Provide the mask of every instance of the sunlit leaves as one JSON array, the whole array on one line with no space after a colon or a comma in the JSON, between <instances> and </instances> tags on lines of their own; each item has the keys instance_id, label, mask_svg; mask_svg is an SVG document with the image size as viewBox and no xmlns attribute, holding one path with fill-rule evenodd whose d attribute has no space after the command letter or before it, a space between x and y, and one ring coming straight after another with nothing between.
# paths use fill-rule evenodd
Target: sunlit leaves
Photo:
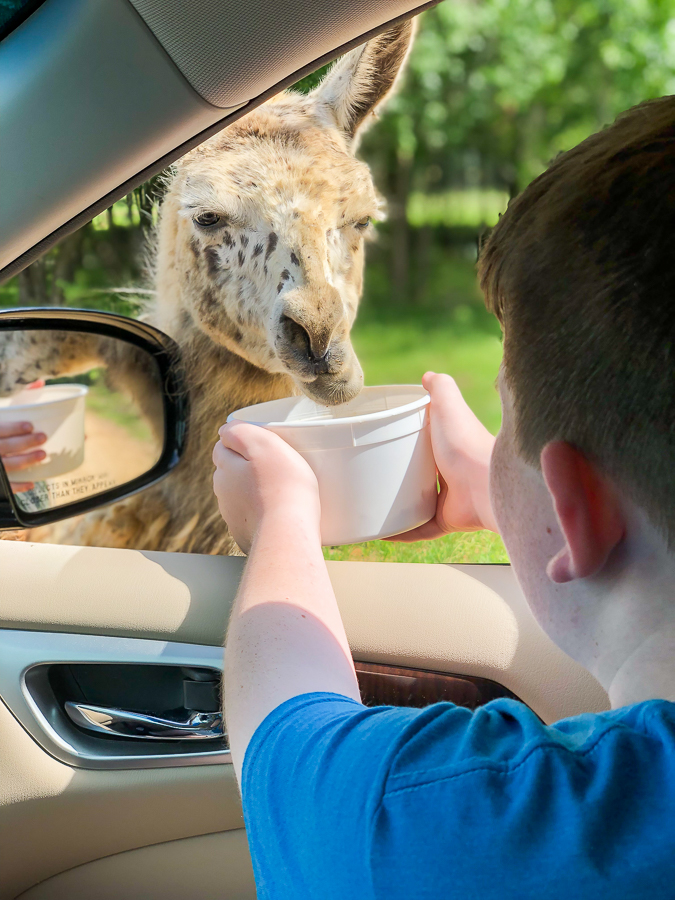
<instances>
[{"instance_id":1,"label":"sunlit leaves","mask_svg":"<svg viewBox=\"0 0 675 900\"><path fill-rule=\"evenodd\" d=\"M439 187L466 185L465 159L467 147L481 156L481 184L516 190L537 174L559 150L566 149L613 119L621 110L649 98L675 91L675 0L452 0L423 15L403 90L390 103L377 130L367 140L364 149L368 159L378 164L378 157L414 158L414 188L428 189L426 171L440 167L443 174Z\"/></svg>"}]
</instances>

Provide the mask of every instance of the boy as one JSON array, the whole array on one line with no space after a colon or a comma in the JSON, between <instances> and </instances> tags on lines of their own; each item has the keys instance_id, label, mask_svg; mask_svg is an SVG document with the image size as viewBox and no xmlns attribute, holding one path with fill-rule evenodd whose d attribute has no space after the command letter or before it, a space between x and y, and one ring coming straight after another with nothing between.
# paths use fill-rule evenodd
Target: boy
<instances>
[{"instance_id":1,"label":"boy","mask_svg":"<svg viewBox=\"0 0 675 900\"><path fill-rule=\"evenodd\" d=\"M455 530L498 528L532 611L551 638L595 675L609 693L612 709L545 726L521 702L499 699L473 712L446 703L420 709L362 707L350 654L320 550L317 483L305 462L275 434L244 424L222 427L214 453L214 484L222 515L250 557L230 624L226 650L225 703L235 769L239 780L260 898L515 898L675 898L675 481L675 268L671 254L675 227L675 98L665 97L632 110L557 160L514 201L493 231L478 263L481 285L504 330L504 359L499 381L504 421L496 441L477 423L450 377L428 373L423 381L431 396L432 441L442 487L435 520L403 538L430 538Z\"/></svg>"}]
</instances>

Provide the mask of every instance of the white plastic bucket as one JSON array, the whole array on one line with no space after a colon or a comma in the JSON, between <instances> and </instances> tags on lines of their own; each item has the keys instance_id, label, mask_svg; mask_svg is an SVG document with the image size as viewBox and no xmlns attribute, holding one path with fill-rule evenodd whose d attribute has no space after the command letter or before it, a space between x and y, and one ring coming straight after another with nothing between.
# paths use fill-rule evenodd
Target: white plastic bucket
<instances>
[{"instance_id":1,"label":"white plastic bucket","mask_svg":"<svg viewBox=\"0 0 675 900\"><path fill-rule=\"evenodd\" d=\"M305 397L292 397L243 408L231 414L227 421L241 421L263 426L279 435L305 458L317 476L322 509L321 532L323 545L355 543L402 533L430 520L435 513L437 497L437 476L431 445L428 408L430 397L423 387L415 385L368 386L352 401L336 407L324 407Z\"/></svg>"},{"instance_id":2,"label":"white plastic bucket","mask_svg":"<svg viewBox=\"0 0 675 900\"><path fill-rule=\"evenodd\" d=\"M79 467L84 459L84 431L85 397L89 388L76 384L56 384L39 388L23 390L9 397L0 398L0 420L3 424L26 421L32 422L35 432L44 432L48 440L37 449L42 449L48 454L44 460L28 468L8 473L9 481L38 481L62 475Z\"/></svg>"}]
</instances>

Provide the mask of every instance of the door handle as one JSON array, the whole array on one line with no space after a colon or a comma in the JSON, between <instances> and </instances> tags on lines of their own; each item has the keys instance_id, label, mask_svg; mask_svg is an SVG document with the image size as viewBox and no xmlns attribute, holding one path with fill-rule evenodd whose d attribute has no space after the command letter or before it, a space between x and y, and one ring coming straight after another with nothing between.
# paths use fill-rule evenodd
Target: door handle
<instances>
[{"instance_id":1,"label":"door handle","mask_svg":"<svg viewBox=\"0 0 675 900\"><path fill-rule=\"evenodd\" d=\"M66 713L75 724L87 730L110 736L148 740L170 741L175 740L209 740L225 737L221 712L189 712L184 719L165 718L142 713L70 701L66 701L65 706Z\"/></svg>"}]
</instances>

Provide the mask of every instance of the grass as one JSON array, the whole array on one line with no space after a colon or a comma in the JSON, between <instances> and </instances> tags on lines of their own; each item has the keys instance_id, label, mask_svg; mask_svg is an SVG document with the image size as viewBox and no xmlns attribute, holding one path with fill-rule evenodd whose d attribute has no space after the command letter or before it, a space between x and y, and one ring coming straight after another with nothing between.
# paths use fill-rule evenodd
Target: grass
<instances>
[{"instance_id":1,"label":"grass","mask_svg":"<svg viewBox=\"0 0 675 900\"><path fill-rule=\"evenodd\" d=\"M409 310L402 315L378 314L366 309L364 318L356 322L352 335L355 348L364 370L366 384L419 383L426 370L447 372L455 378L467 401L478 417L493 434L498 431L501 419L500 405L495 383L502 353L499 329L478 304L471 262L457 259L449 274L454 275L447 289L454 303L445 310L429 311ZM410 544L379 541L323 549L326 560L345 560L435 563L503 563L509 561L500 537L489 532L482 531L473 533L458 533L433 541ZM467 283L472 289L472 294L467 293ZM453 288L460 289L460 297Z\"/></svg>"},{"instance_id":2,"label":"grass","mask_svg":"<svg viewBox=\"0 0 675 900\"><path fill-rule=\"evenodd\" d=\"M481 531L472 533L458 533L449 535L434 541L426 541L410 544L385 541L372 541L361 544L324 548L324 557L329 560L367 561L374 562L441 563L508 563L508 557L500 537L490 532Z\"/></svg>"},{"instance_id":3,"label":"grass","mask_svg":"<svg viewBox=\"0 0 675 900\"><path fill-rule=\"evenodd\" d=\"M353 334L354 345L364 370L366 384L420 383L425 372L429 370L449 373L454 377L468 403L487 428L495 434L499 429L501 417L499 400L495 385L502 350L499 336L459 327L453 320L433 322L426 319L421 321L409 320L391 322L356 324Z\"/></svg>"}]
</instances>

